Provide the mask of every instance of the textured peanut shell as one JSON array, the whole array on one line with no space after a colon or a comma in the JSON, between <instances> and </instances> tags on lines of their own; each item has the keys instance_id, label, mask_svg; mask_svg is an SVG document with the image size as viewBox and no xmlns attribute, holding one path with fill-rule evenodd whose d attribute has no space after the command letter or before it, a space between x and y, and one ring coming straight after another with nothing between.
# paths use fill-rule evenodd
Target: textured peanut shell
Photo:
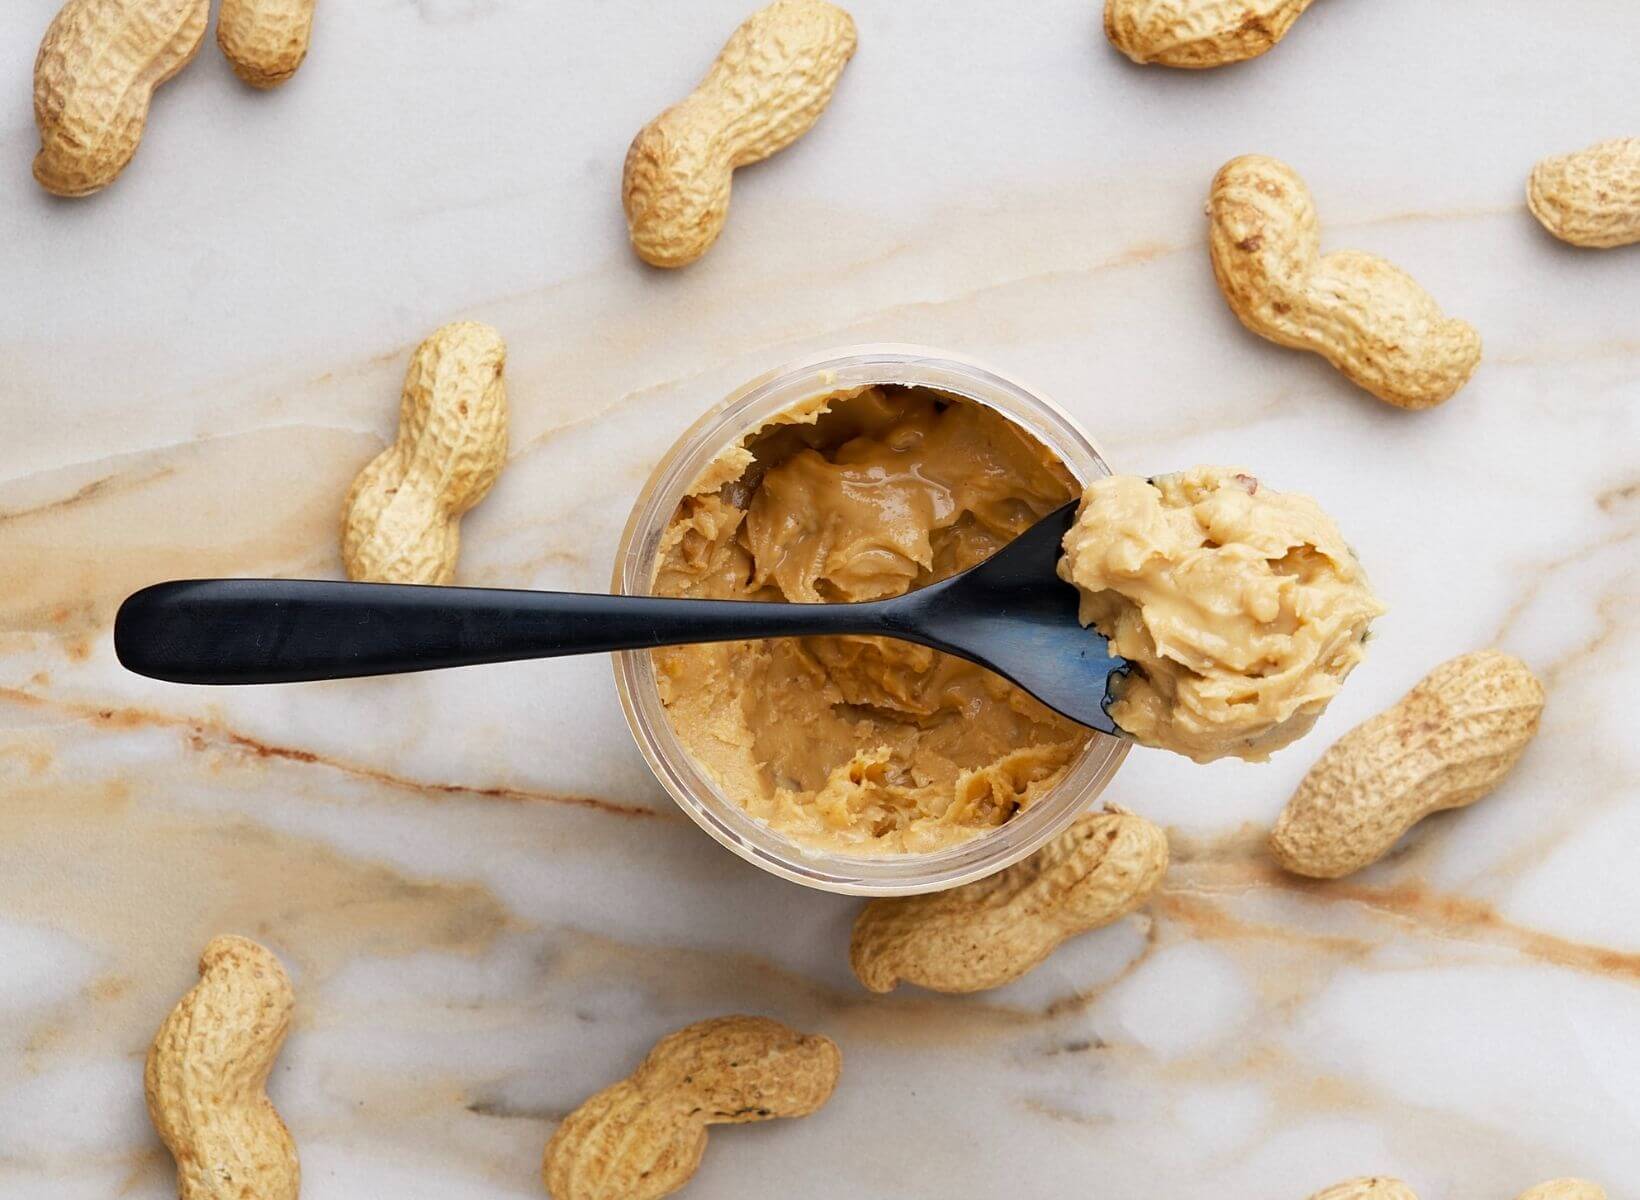
<instances>
[{"instance_id":1,"label":"textured peanut shell","mask_svg":"<svg viewBox=\"0 0 1640 1200\"><path fill-rule=\"evenodd\" d=\"M264 89L278 86L293 76L307 55L317 0L221 0L217 28L218 44L239 78L251 86Z\"/></svg>"},{"instance_id":2,"label":"textured peanut shell","mask_svg":"<svg viewBox=\"0 0 1640 1200\"><path fill-rule=\"evenodd\" d=\"M1542 686L1523 661L1490 649L1464 655L1438 666L1390 709L1356 727L1334 744L1310 770L1283 811L1269 839L1273 855L1288 871L1315 878L1340 878L1383 858L1407 830L1433 812L1471 805L1492 791L1512 769L1538 729L1545 696Z\"/></svg>"},{"instance_id":3,"label":"textured peanut shell","mask_svg":"<svg viewBox=\"0 0 1640 1200\"><path fill-rule=\"evenodd\" d=\"M1601 1186L1590 1181L1576 1178L1560 1178L1539 1184L1520 1194L1516 1200L1607 1200L1607 1194Z\"/></svg>"},{"instance_id":4,"label":"textured peanut shell","mask_svg":"<svg viewBox=\"0 0 1640 1200\"><path fill-rule=\"evenodd\" d=\"M1529 209L1552 235L1570 244L1591 248L1611 248L1640 243L1640 137L1608 140L1571 154L1547 158L1536 164L1528 182Z\"/></svg>"},{"instance_id":5,"label":"textured peanut shell","mask_svg":"<svg viewBox=\"0 0 1640 1200\"><path fill-rule=\"evenodd\" d=\"M1355 1178L1335 1185L1313 1195L1309 1200L1417 1200L1415 1193L1404 1182L1391 1178L1374 1176Z\"/></svg>"},{"instance_id":6,"label":"textured peanut shell","mask_svg":"<svg viewBox=\"0 0 1640 1200\"><path fill-rule=\"evenodd\" d=\"M1036 967L1069 937L1110 924L1137 908L1161 881L1169 861L1166 834L1143 818L1112 806L1101 813L1086 815L1031 857L982 880L943 892L869 901L854 924L850 962L861 983L874 992L889 992L902 980L945 993L966 993L1002 986Z\"/></svg>"},{"instance_id":7,"label":"textured peanut shell","mask_svg":"<svg viewBox=\"0 0 1640 1200\"><path fill-rule=\"evenodd\" d=\"M1244 61L1266 53L1276 45L1315 0L1106 0L1104 21L1108 40L1133 62L1189 69L1204 69Z\"/></svg>"},{"instance_id":8,"label":"textured peanut shell","mask_svg":"<svg viewBox=\"0 0 1640 1200\"><path fill-rule=\"evenodd\" d=\"M547 1145L543 1168L545 1187L554 1200L654 1200L680 1189L696 1171L708 1142L708 1126L808 1115L826 1103L835 1088L842 1064L837 1045L823 1036L800 1034L770 1018L728 1016L699 1022L661 1039L633 1075L598 1092L564 1119Z\"/></svg>"},{"instance_id":9,"label":"textured peanut shell","mask_svg":"<svg viewBox=\"0 0 1640 1200\"><path fill-rule=\"evenodd\" d=\"M301 1174L294 1142L263 1088L288 1030L295 999L291 984L278 959L268 950L244 937L220 936L208 943L199 962L200 980L179 1002L159 1029L147 1057L144 1080L147 1108L155 1130L176 1160L180 1200L296 1200Z\"/></svg>"},{"instance_id":10,"label":"textured peanut shell","mask_svg":"<svg viewBox=\"0 0 1640 1200\"><path fill-rule=\"evenodd\" d=\"M645 126L632 141L625 160L622 195L631 241L640 258L657 267L682 267L700 258L716 240L726 219L734 170L780 151L808 131L823 112L856 46L855 25L847 12L823 0L778 0L750 16L731 36L703 80L690 95Z\"/></svg>"},{"instance_id":11,"label":"textured peanut shell","mask_svg":"<svg viewBox=\"0 0 1640 1200\"><path fill-rule=\"evenodd\" d=\"M41 143L32 168L41 186L60 196L85 196L111 184L133 157L143 136L153 90L181 70L198 52L209 20L209 0L69 0L54 18L42 39L34 69L34 110Z\"/></svg>"},{"instance_id":12,"label":"textured peanut shell","mask_svg":"<svg viewBox=\"0 0 1640 1200\"><path fill-rule=\"evenodd\" d=\"M1248 329L1278 344L1319 354L1350 380L1386 402L1408 409L1425 409L1449 399L1470 379L1481 358L1481 337L1468 323L1444 316L1436 302L1410 276L1381 258L1353 250L1321 255L1319 221L1311 194L1297 173L1281 162L1264 156L1243 156L1224 165L1213 181L1208 207L1211 258L1215 277L1233 312Z\"/></svg>"},{"instance_id":13,"label":"textured peanut shell","mask_svg":"<svg viewBox=\"0 0 1640 1200\"><path fill-rule=\"evenodd\" d=\"M406 583L448 583L453 579L459 550L461 516L479 502L494 484L506 458L508 413L503 376L506 346L498 332L486 325L464 322L443 326L421 343L413 353L403 386L399 428L395 442L360 472L346 497L342 526L342 554L349 579Z\"/></svg>"}]
</instances>

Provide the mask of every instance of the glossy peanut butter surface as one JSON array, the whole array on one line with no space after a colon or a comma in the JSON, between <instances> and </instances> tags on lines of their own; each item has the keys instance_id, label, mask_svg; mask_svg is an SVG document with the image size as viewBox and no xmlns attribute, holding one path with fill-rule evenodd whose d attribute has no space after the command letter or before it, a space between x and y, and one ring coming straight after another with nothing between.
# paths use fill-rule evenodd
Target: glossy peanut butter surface
<instances>
[{"instance_id":1,"label":"glossy peanut butter surface","mask_svg":"<svg viewBox=\"0 0 1640 1200\"><path fill-rule=\"evenodd\" d=\"M955 845L1006 821L1055 785L1091 735L986 670L923 647L874 637L823 637L670 648L654 652L661 697L680 740L730 797L783 834L816 850L853 854L925 853ZM824 397L789 411L717 458L666 529L654 591L662 595L804 602L850 602L900 594L960 571L985 558L1078 491L1072 478L1052 453L1011 422L985 407L929 390L881 387Z\"/></svg>"}]
</instances>

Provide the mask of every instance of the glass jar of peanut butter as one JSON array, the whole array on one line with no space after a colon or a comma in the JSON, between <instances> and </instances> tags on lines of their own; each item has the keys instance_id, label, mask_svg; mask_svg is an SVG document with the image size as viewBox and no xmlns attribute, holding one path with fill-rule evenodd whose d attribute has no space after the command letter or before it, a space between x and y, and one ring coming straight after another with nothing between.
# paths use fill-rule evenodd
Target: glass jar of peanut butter
<instances>
[{"instance_id":1,"label":"glass jar of peanut butter","mask_svg":"<svg viewBox=\"0 0 1640 1200\"><path fill-rule=\"evenodd\" d=\"M835 892L884 896L938 890L983 877L1027 856L1097 798L1125 756L1129 743L1067 722L995 674L926 648L880 638L827 637L677 647L615 656L616 685L634 738L663 786L697 823L735 853L785 879ZM659 463L637 501L618 550L612 589L622 593L801 602L852 602L899 594L972 566L1110 470L1090 436L1041 394L967 359L923 348L893 345L852 348L809 357L755 379L708 411Z\"/></svg>"}]
</instances>

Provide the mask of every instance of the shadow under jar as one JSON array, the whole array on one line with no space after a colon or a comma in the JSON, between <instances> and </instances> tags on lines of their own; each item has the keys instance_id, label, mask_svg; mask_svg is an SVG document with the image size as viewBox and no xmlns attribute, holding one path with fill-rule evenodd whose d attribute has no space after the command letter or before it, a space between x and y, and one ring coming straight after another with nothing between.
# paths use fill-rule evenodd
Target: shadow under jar
<instances>
[{"instance_id":1,"label":"shadow under jar","mask_svg":"<svg viewBox=\"0 0 1640 1200\"><path fill-rule=\"evenodd\" d=\"M1128 751L1128 742L1066 722L993 675L919 647L862 638L823 638L790 643L737 643L615 655L616 680L629 727L658 779L686 813L722 844L767 871L809 887L850 894L891 895L941 890L983 877L1023 858L1059 832L1100 794ZM972 361L922 347L883 345L832 351L800 360L755 379L707 412L658 464L636 503L617 552L614 591L834 603L902 592L971 565L1110 470L1092 440L1068 415L1039 394ZM940 527L928 543L867 528L873 511Z\"/></svg>"}]
</instances>

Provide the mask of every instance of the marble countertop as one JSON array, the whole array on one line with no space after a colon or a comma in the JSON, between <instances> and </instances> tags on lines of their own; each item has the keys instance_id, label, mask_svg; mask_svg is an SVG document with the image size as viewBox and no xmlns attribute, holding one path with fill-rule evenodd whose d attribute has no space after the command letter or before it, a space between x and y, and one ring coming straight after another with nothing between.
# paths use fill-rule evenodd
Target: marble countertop
<instances>
[{"instance_id":1,"label":"marble countertop","mask_svg":"<svg viewBox=\"0 0 1640 1200\"><path fill-rule=\"evenodd\" d=\"M616 192L624 146L647 117L687 90L749 1L324 0L309 61L289 87L265 96L239 87L214 47L160 93L138 159L113 188L87 201L54 202L29 179L31 59L58 0L11 0L0 37L0 909L0 1196L170 1196L172 1167L142 1112L142 1054L213 933L254 935L290 965L300 1010L270 1087L301 1148L306 1197L529 1198L554 1122L673 1027L719 1012L761 1011L839 1040L847 1063L838 1095L817 1117L718 1133L688 1196L1302 1197L1347 1175L1393 1172L1430 1200L1504 1200L1545 1177L1579 1172L1640 1198L1640 740L1640 251L1579 252L1549 240L1524 211L1523 179L1537 157L1638 130L1640 10L1631 0L1319 3L1267 59L1206 75L1130 67L1103 42L1095 0L933 6L854 0L862 48L813 135L738 179L727 235L703 262L678 274L645 270L628 251ZM1068 945L1021 983L973 998L864 993L845 962L855 901L801 890L742 864L680 815L650 776L625 730L606 661L563 661L281 689L186 690L122 674L107 636L117 601L155 579L208 574L338 575L338 504L355 471L390 438L406 353L432 327L456 317L493 322L510 343L511 465L465 527L465 583L599 589L625 516L652 463L701 410L742 381L798 354L865 341L917 341L981 357L1053 394L1097 435L1116 466L1145 473L1222 460L1319 497L1349 533L1389 605L1371 654L1312 738L1261 767L1133 753L1107 796L1169 825L1177 865L1146 912ZM1289 160L1315 189L1329 243L1385 253L1485 334L1487 359L1469 388L1437 411L1404 414L1358 393L1322 363L1246 335L1215 291L1200 210L1214 169L1243 151ZM1448 656L1492 643L1526 657L1550 688L1543 734L1504 789L1475 809L1433 820L1393 858L1337 886L1284 879L1261 853L1261 835L1320 748Z\"/></svg>"}]
</instances>

